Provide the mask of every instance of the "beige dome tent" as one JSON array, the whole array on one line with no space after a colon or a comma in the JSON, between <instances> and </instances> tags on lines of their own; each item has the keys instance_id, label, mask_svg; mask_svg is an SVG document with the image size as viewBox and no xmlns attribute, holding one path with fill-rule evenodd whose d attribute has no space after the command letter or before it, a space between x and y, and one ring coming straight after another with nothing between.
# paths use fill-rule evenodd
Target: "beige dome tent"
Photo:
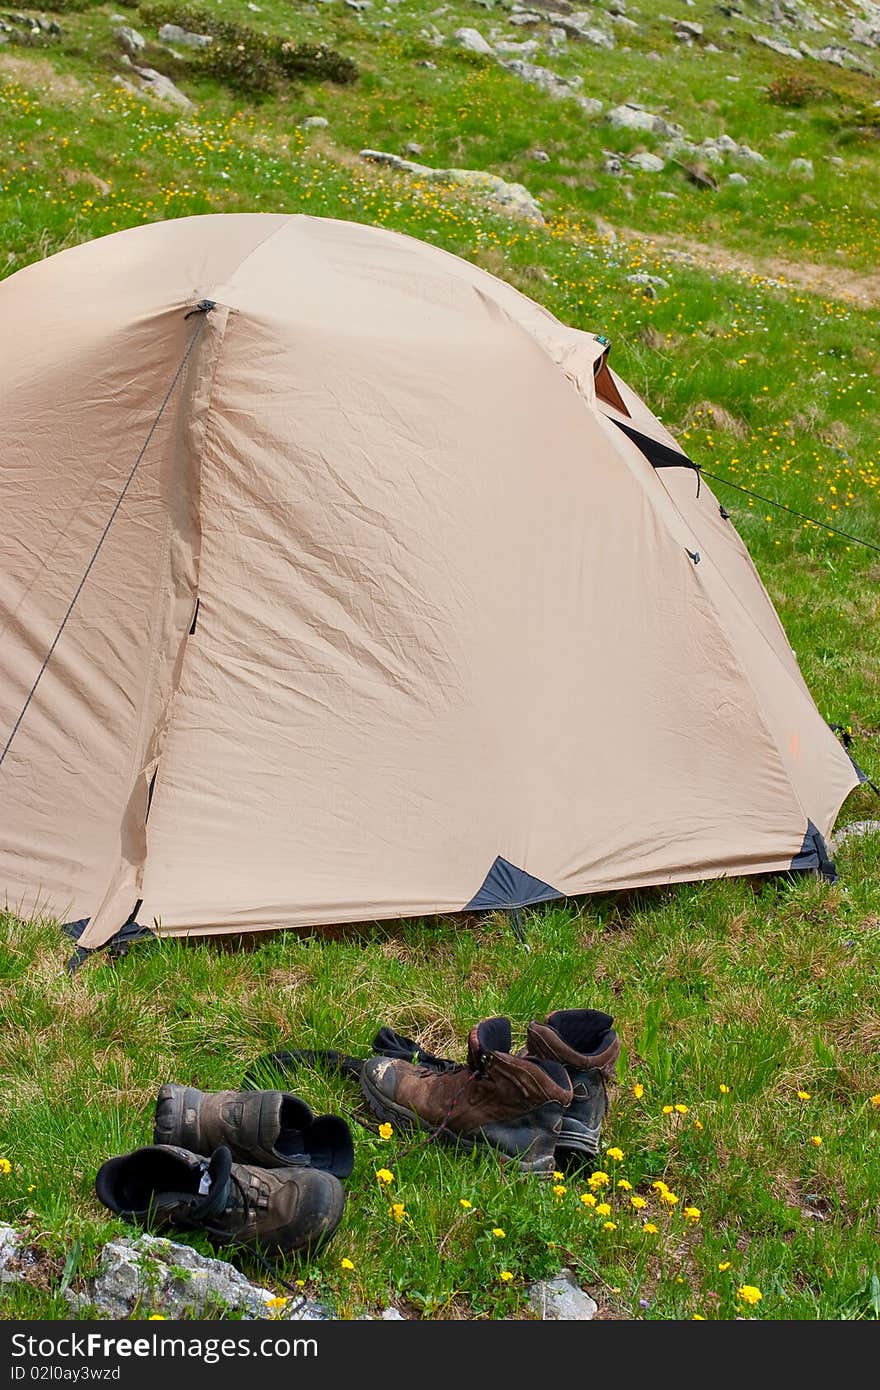
<instances>
[{"instance_id":1,"label":"beige dome tent","mask_svg":"<svg viewBox=\"0 0 880 1390\"><path fill-rule=\"evenodd\" d=\"M134 920L171 934L234 932L504 907L609 889L826 865L824 841L857 774L812 701L774 609L730 520L664 428L608 367L606 340L571 329L491 275L430 245L376 228L301 216L231 215L187 218L129 230L61 253L0 283L3 517L0 540L0 899L21 912L89 920L79 944L94 949Z\"/></svg>"}]
</instances>

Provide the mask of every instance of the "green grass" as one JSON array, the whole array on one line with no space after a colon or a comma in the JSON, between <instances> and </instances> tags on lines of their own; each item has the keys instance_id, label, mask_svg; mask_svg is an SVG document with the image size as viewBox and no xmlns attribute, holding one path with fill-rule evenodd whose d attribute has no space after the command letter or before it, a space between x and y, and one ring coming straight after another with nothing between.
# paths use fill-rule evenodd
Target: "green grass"
<instances>
[{"instance_id":1,"label":"green grass","mask_svg":"<svg viewBox=\"0 0 880 1390\"><path fill-rule=\"evenodd\" d=\"M467 1156L356 1126L357 1159L344 1226L313 1262L281 1271L350 1315L391 1302L421 1317L522 1316L526 1282L569 1263L612 1317L736 1317L736 1288L752 1283L764 1296L750 1315L771 1318L876 1318L880 1313L880 1262L876 1242L880 1068L880 840L864 838L840 853L841 883L721 882L551 907L529 916L526 953L501 918L384 925L322 937L279 934L245 943L151 941L115 965L102 957L68 980L57 925L0 918L0 1150L12 1167L0 1180L0 1219L27 1229L46 1255L33 1282L0 1291L2 1315L64 1317L63 1269L79 1288L109 1235L125 1230L96 1204L93 1174L105 1158L149 1139L152 1099L166 1079L213 1088L235 1086L258 1053L286 1044L364 1051L383 1022L460 1057L470 1024L489 1013L508 1012L518 1030L553 1007L599 1006L615 1014L626 1047L606 1136L626 1157L604 1165L651 1203L637 1212L624 1188L611 1197L613 1232L581 1202L586 1176L568 1178L565 1192L503 1172L488 1155ZM813 527L717 485L757 561L824 717L855 729L860 760L880 774L880 565L875 554L827 532L828 524L879 543L878 316L845 297L854 284L873 285L880 191L875 141L859 114L880 96L876 81L818 64L795 65L823 88L814 102L791 110L769 103L764 89L793 64L735 35L710 2L690 9L722 53L681 50L664 21L647 19L610 54L572 43L542 61L610 104L633 98L681 123L694 140L726 130L767 155L767 167L742 166L750 183L713 192L694 188L677 169L620 180L604 173L602 150L637 144L566 103L554 103L491 63L426 40L423 28L500 25L504 12L456 1L441 21L425 0L368 13L263 0L259 15L230 0L223 15L305 43L326 42L359 64L358 83L293 86L261 98L236 93L164 54L148 24L149 56L199 103L184 116L119 92L108 5L62 12L60 40L0 51L0 222L6 274L63 246L148 220L218 210L304 211L386 225L432 240L508 278L568 322L613 337L613 361L706 468L817 518ZM546 229L509 221L455 192L384 174L356 159L364 145L401 151L409 139L423 143L425 163L488 169L524 181L545 207ZM311 1103L374 1124L351 1083L306 1074L300 1087ZM776 285L780 259L823 271L823 294ZM626 277L642 269L670 282L650 299ZM814 159L815 182L793 183L786 170L796 155ZM864 790L850 798L844 820L879 814ZM671 254L682 239L711 249L685 264ZM652 1192L660 1178L681 1198L670 1215ZM302 132L306 114L327 115L328 132ZM594 224L597 214L621 233L615 244ZM395 1172L388 1192L374 1178L380 1166ZM700 1208L698 1224L685 1222L684 1205Z\"/></svg>"}]
</instances>

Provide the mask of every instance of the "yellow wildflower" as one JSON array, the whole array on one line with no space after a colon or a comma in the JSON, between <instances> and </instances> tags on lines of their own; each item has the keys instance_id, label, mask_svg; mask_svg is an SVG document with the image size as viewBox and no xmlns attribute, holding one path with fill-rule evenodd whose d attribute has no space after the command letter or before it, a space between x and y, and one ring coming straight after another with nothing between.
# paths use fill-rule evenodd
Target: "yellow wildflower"
<instances>
[{"instance_id":1,"label":"yellow wildflower","mask_svg":"<svg viewBox=\"0 0 880 1390\"><path fill-rule=\"evenodd\" d=\"M653 1222L648 1221L643 1224L643 1232L650 1234L658 1234L658 1228Z\"/></svg>"},{"instance_id":2,"label":"yellow wildflower","mask_svg":"<svg viewBox=\"0 0 880 1390\"><path fill-rule=\"evenodd\" d=\"M642 1210L647 1206L647 1202L645 1198L639 1195L635 1195L630 1198L630 1205L636 1210Z\"/></svg>"},{"instance_id":3,"label":"yellow wildflower","mask_svg":"<svg viewBox=\"0 0 880 1390\"><path fill-rule=\"evenodd\" d=\"M719 1272L725 1272L731 1268L731 1261L724 1261L718 1264L718 1268Z\"/></svg>"},{"instance_id":4,"label":"yellow wildflower","mask_svg":"<svg viewBox=\"0 0 880 1390\"><path fill-rule=\"evenodd\" d=\"M763 1295L758 1287L746 1284L740 1287L737 1291L737 1297L746 1304L753 1306L760 1302Z\"/></svg>"},{"instance_id":5,"label":"yellow wildflower","mask_svg":"<svg viewBox=\"0 0 880 1390\"><path fill-rule=\"evenodd\" d=\"M618 1228L615 1223L609 1220L603 1223L603 1229L607 1231L614 1231Z\"/></svg>"},{"instance_id":6,"label":"yellow wildflower","mask_svg":"<svg viewBox=\"0 0 880 1390\"><path fill-rule=\"evenodd\" d=\"M664 1105L662 1109L662 1113L668 1115L673 1113L674 1109L673 1105Z\"/></svg>"},{"instance_id":7,"label":"yellow wildflower","mask_svg":"<svg viewBox=\"0 0 880 1390\"><path fill-rule=\"evenodd\" d=\"M406 1214L405 1205L402 1203L395 1203L389 1206L389 1214L396 1223L403 1224Z\"/></svg>"},{"instance_id":8,"label":"yellow wildflower","mask_svg":"<svg viewBox=\"0 0 880 1390\"><path fill-rule=\"evenodd\" d=\"M463 1209L467 1210L471 1210L473 1205L468 1199L462 1198L459 1199L460 1205Z\"/></svg>"},{"instance_id":9,"label":"yellow wildflower","mask_svg":"<svg viewBox=\"0 0 880 1390\"><path fill-rule=\"evenodd\" d=\"M617 1162L623 1161L624 1155L623 1151L620 1148L614 1147L606 1150L607 1157Z\"/></svg>"},{"instance_id":10,"label":"yellow wildflower","mask_svg":"<svg viewBox=\"0 0 880 1390\"><path fill-rule=\"evenodd\" d=\"M706 1320L704 1316L696 1313L692 1316L692 1320Z\"/></svg>"},{"instance_id":11,"label":"yellow wildflower","mask_svg":"<svg viewBox=\"0 0 880 1390\"><path fill-rule=\"evenodd\" d=\"M155 1313L149 1315L148 1320L166 1320L166 1315Z\"/></svg>"},{"instance_id":12,"label":"yellow wildflower","mask_svg":"<svg viewBox=\"0 0 880 1390\"><path fill-rule=\"evenodd\" d=\"M552 1175L555 1182L561 1182L564 1180L565 1174L561 1171L555 1170Z\"/></svg>"},{"instance_id":13,"label":"yellow wildflower","mask_svg":"<svg viewBox=\"0 0 880 1390\"><path fill-rule=\"evenodd\" d=\"M288 1299L284 1296L275 1296L267 1300L266 1307L272 1309L280 1309L287 1305Z\"/></svg>"},{"instance_id":14,"label":"yellow wildflower","mask_svg":"<svg viewBox=\"0 0 880 1390\"><path fill-rule=\"evenodd\" d=\"M797 1090L797 1098L801 1100L809 1100L812 1094L804 1090Z\"/></svg>"},{"instance_id":15,"label":"yellow wildflower","mask_svg":"<svg viewBox=\"0 0 880 1390\"><path fill-rule=\"evenodd\" d=\"M506 1234L505 1229L498 1227L494 1227L496 1228L492 1228L492 1235L497 1238L501 1239L505 1238Z\"/></svg>"},{"instance_id":16,"label":"yellow wildflower","mask_svg":"<svg viewBox=\"0 0 880 1390\"><path fill-rule=\"evenodd\" d=\"M580 1196L580 1201L587 1207L592 1208L597 1206L597 1197L591 1193L585 1193Z\"/></svg>"},{"instance_id":17,"label":"yellow wildflower","mask_svg":"<svg viewBox=\"0 0 880 1390\"><path fill-rule=\"evenodd\" d=\"M633 1094L636 1099L641 1099L644 1094L644 1087L642 1083L635 1083L633 1087Z\"/></svg>"},{"instance_id":18,"label":"yellow wildflower","mask_svg":"<svg viewBox=\"0 0 880 1390\"><path fill-rule=\"evenodd\" d=\"M687 1206L683 1209L683 1213L687 1221L693 1224L697 1224L701 1218L701 1210L695 1206Z\"/></svg>"},{"instance_id":19,"label":"yellow wildflower","mask_svg":"<svg viewBox=\"0 0 880 1390\"><path fill-rule=\"evenodd\" d=\"M662 1194L664 1191L668 1191L668 1187L664 1180L657 1179L652 1184L652 1189Z\"/></svg>"},{"instance_id":20,"label":"yellow wildflower","mask_svg":"<svg viewBox=\"0 0 880 1390\"><path fill-rule=\"evenodd\" d=\"M565 1195L567 1191L567 1187L561 1184L557 1184L553 1186L553 1190L554 1194L558 1197Z\"/></svg>"},{"instance_id":21,"label":"yellow wildflower","mask_svg":"<svg viewBox=\"0 0 880 1390\"><path fill-rule=\"evenodd\" d=\"M392 1136L394 1131L392 1125L386 1122L379 1126L378 1133L383 1140L389 1140Z\"/></svg>"},{"instance_id":22,"label":"yellow wildflower","mask_svg":"<svg viewBox=\"0 0 880 1390\"><path fill-rule=\"evenodd\" d=\"M355 1269L355 1266L351 1258L345 1257L340 1260L340 1265L342 1269L351 1271Z\"/></svg>"},{"instance_id":23,"label":"yellow wildflower","mask_svg":"<svg viewBox=\"0 0 880 1390\"><path fill-rule=\"evenodd\" d=\"M507 1270L502 1270L499 1277L503 1282L508 1283L512 1281L514 1277L513 1273Z\"/></svg>"},{"instance_id":24,"label":"yellow wildflower","mask_svg":"<svg viewBox=\"0 0 880 1390\"><path fill-rule=\"evenodd\" d=\"M729 1086L724 1083L719 1083L719 1089L721 1094L729 1094L730 1090Z\"/></svg>"},{"instance_id":25,"label":"yellow wildflower","mask_svg":"<svg viewBox=\"0 0 880 1390\"><path fill-rule=\"evenodd\" d=\"M380 1183L385 1184L389 1184L394 1180L394 1175L392 1171L386 1168L380 1168L375 1174Z\"/></svg>"},{"instance_id":26,"label":"yellow wildflower","mask_svg":"<svg viewBox=\"0 0 880 1390\"><path fill-rule=\"evenodd\" d=\"M702 1123L696 1118L693 1122L694 1126L697 1130L702 1131L704 1127Z\"/></svg>"},{"instance_id":27,"label":"yellow wildflower","mask_svg":"<svg viewBox=\"0 0 880 1390\"><path fill-rule=\"evenodd\" d=\"M10 1161L4 1157L0 1157L0 1174L7 1175L11 1172L12 1166Z\"/></svg>"},{"instance_id":28,"label":"yellow wildflower","mask_svg":"<svg viewBox=\"0 0 880 1390\"><path fill-rule=\"evenodd\" d=\"M28 1185L27 1192L30 1193L37 1189L35 1184Z\"/></svg>"},{"instance_id":29,"label":"yellow wildflower","mask_svg":"<svg viewBox=\"0 0 880 1390\"><path fill-rule=\"evenodd\" d=\"M625 1179L620 1179L617 1185L619 1190L624 1192L632 1190L632 1184L624 1178Z\"/></svg>"},{"instance_id":30,"label":"yellow wildflower","mask_svg":"<svg viewBox=\"0 0 880 1390\"><path fill-rule=\"evenodd\" d=\"M611 1207L609 1203L605 1202L601 1202L595 1207L596 1214L602 1216L608 1216L611 1212Z\"/></svg>"},{"instance_id":31,"label":"yellow wildflower","mask_svg":"<svg viewBox=\"0 0 880 1390\"><path fill-rule=\"evenodd\" d=\"M589 1186L594 1189L599 1189L609 1184L610 1180L609 1175L605 1172L601 1170L597 1170L589 1177Z\"/></svg>"},{"instance_id":32,"label":"yellow wildflower","mask_svg":"<svg viewBox=\"0 0 880 1390\"><path fill-rule=\"evenodd\" d=\"M872 1095L869 1099L872 1106L876 1108L880 1106L880 1092Z\"/></svg>"},{"instance_id":33,"label":"yellow wildflower","mask_svg":"<svg viewBox=\"0 0 880 1390\"><path fill-rule=\"evenodd\" d=\"M818 1135L814 1135L810 1137L810 1142L813 1146L817 1147L821 1147L823 1143L822 1137Z\"/></svg>"},{"instance_id":34,"label":"yellow wildflower","mask_svg":"<svg viewBox=\"0 0 880 1390\"><path fill-rule=\"evenodd\" d=\"M689 1106L679 1103L674 1106L676 1112L683 1115L688 1113Z\"/></svg>"},{"instance_id":35,"label":"yellow wildflower","mask_svg":"<svg viewBox=\"0 0 880 1390\"><path fill-rule=\"evenodd\" d=\"M673 1192L667 1188L659 1194L662 1201L669 1206L673 1206L677 1204L679 1200L678 1196Z\"/></svg>"}]
</instances>

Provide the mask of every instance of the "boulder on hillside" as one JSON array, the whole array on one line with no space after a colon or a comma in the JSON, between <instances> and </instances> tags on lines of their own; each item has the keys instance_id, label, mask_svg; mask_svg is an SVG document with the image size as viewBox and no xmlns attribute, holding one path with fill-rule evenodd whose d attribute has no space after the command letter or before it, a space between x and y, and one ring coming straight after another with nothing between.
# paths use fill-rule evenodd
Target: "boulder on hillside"
<instances>
[{"instance_id":1,"label":"boulder on hillside","mask_svg":"<svg viewBox=\"0 0 880 1390\"><path fill-rule=\"evenodd\" d=\"M495 210L542 225L544 220L539 204L522 184L508 182L496 175L483 171L453 168L434 168L402 158L392 153L369 149L360 150L361 158L401 172L411 174L430 182L458 185L483 196Z\"/></svg>"}]
</instances>

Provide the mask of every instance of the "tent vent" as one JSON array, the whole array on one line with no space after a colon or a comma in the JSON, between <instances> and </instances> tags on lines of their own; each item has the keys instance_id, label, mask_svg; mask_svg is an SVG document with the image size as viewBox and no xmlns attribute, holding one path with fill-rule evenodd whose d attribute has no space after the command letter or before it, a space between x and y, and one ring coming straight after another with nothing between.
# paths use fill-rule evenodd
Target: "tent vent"
<instances>
[{"instance_id":1,"label":"tent vent","mask_svg":"<svg viewBox=\"0 0 880 1390\"><path fill-rule=\"evenodd\" d=\"M189 632L190 635L194 634L196 630L199 613L200 602L200 598L197 597L191 625Z\"/></svg>"},{"instance_id":2,"label":"tent vent","mask_svg":"<svg viewBox=\"0 0 880 1390\"><path fill-rule=\"evenodd\" d=\"M499 855L492 865L480 889L463 910L481 910L518 908L544 901L565 897L563 893L515 866Z\"/></svg>"},{"instance_id":3,"label":"tent vent","mask_svg":"<svg viewBox=\"0 0 880 1390\"><path fill-rule=\"evenodd\" d=\"M686 548L686 553L696 566L701 560L701 554L697 551L691 551Z\"/></svg>"}]
</instances>

